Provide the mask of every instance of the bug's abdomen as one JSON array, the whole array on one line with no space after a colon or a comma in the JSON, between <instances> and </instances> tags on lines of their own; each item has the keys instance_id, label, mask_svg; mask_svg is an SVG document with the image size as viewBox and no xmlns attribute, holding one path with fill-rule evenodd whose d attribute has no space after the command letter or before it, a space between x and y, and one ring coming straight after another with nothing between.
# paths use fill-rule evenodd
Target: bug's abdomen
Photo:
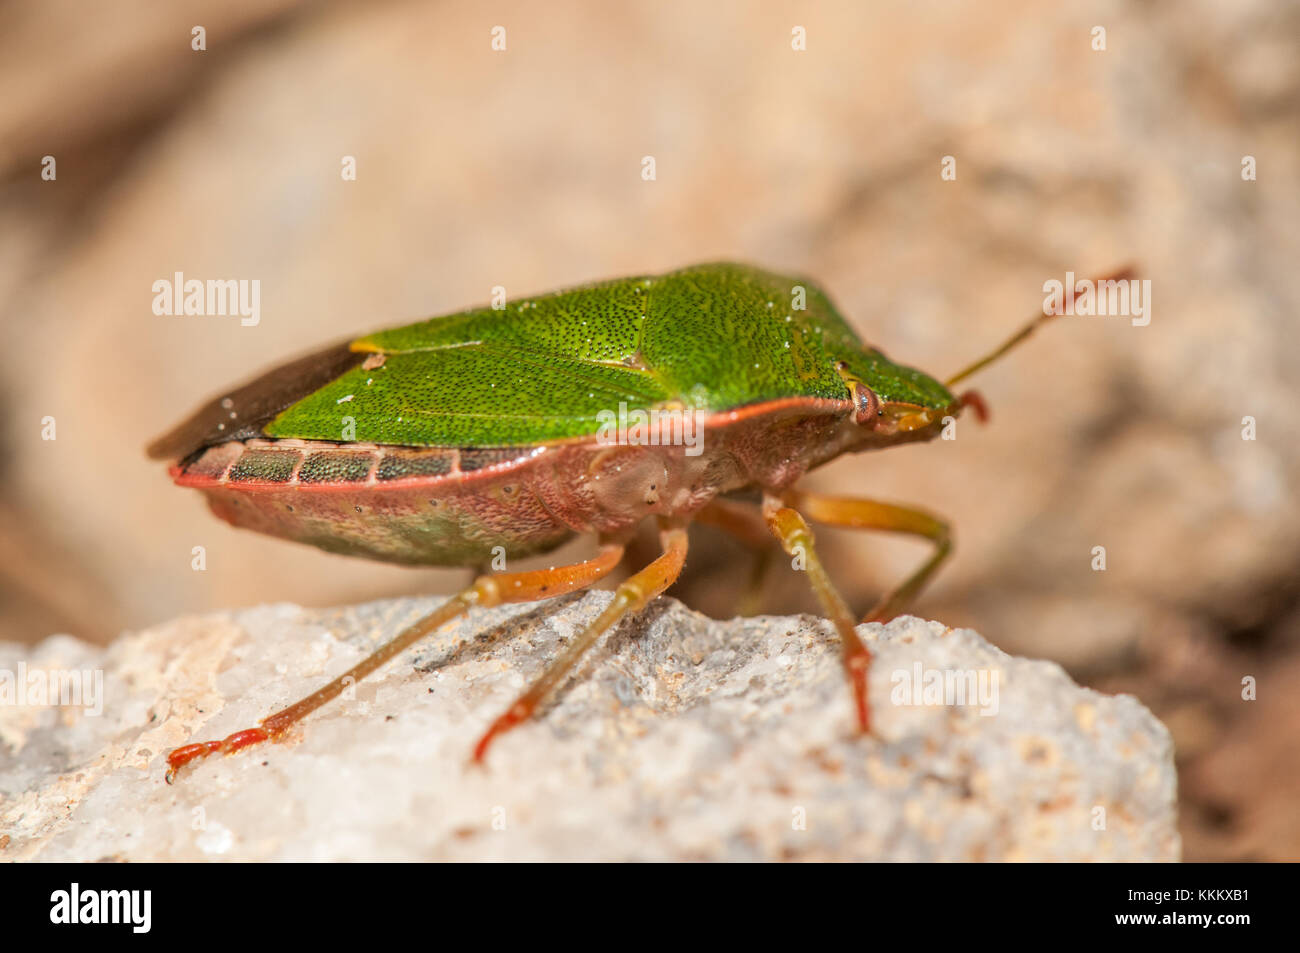
<instances>
[{"instance_id":1,"label":"bug's abdomen","mask_svg":"<svg viewBox=\"0 0 1300 953\"><path fill-rule=\"evenodd\" d=\"M177 483L204 491L212 511L232 525L315 546L331 552L413 565L474 566L490 561L499 546L509 558L545 551L563 543L574 531L551 515L531 488L534 450L420 449L291 440L252 440L212 446L172 471Z\"/></svg>"},{"instance_id":2,"label":"bug's abdomen","mask_svg":"<svg viewBox=\"0 0 1300 953\"><path fill-rule=\"evenodd\" d=\"M513 448L419 448L292 439L234 441L207 448L171 470L178 484L204 491L214 512L231 524L340 553L399 563L473 567L488 564L500 546L509 557L545 552L581 532L626 539L648 516L687 519L716 495L748 487L782 490L815 465L838 454L857 435L849 402L796 399L708 417L697 451L659 439L646 444L592 440Z\"/></svg>"}]
</instances>

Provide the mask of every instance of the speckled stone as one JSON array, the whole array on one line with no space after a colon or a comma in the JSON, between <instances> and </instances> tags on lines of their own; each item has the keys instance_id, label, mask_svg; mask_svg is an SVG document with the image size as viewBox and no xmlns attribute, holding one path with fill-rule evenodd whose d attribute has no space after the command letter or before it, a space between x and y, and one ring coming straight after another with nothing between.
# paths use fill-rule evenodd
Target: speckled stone
<instances>
[{"instance_id":1,"label":"speckled stone","mask_svg":"<svg viewBox=\"0 0 1300 953\"><path fill-rule=\"evenodd\" d=\"M395 600L327 611L279 605L177 620L121 638L106 651L60 636L31 649L0 645L0 670L90 669L103 672L103 714L8 703L0 706L0 856L10 860L817 860L1177 860L1176 779L1170 734L1136 699L1080 689L1055 664L1007 656L975 633L909 617L859 628L876 656L871 681L875 734L856 736L833 629L811 617L764 617L717 623L665 598L613 633L537 719L498 740L484 770L466 763L476 737L557 649L609 600L609 592L595 592L546 604L479 611L437 633L319 712L286 741L199 763L172 786L163 783L166 750L243 728L354 664L365 651L440 602L437 598ZM987 694L932 705L907 693L942 675L969 675Z\"/></svg>"}]
</instances>

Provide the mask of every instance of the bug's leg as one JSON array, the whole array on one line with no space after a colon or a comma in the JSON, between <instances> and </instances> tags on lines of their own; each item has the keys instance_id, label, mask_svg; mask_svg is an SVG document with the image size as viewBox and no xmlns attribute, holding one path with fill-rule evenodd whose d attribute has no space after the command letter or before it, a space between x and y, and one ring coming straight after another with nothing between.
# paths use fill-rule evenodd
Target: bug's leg
<instances>
[{"instance_id":1,"label":"bug's leg","mask_svg":"<svg viewBox=\"0 0 1300 953\"><path fill-rule=\"evenodd\" d=\"M960 410L969 407L975 412L978 421L982 424L987 424L990 419L990 413L987 402L978 390L968 390L959 395L957 405Z\"/></svg>"},{"instance_id":2,"label":"bug's leg","mask_svg":"<svg viewBox=\"0 0 1300 953\"><path fill-rule=\"evenodd\" d=\"M951 532L947 523L937 517L922 510L865 499L843 498L793 491L786 495L786 500L814 521L838 527L879 530L919 536L934 542L935 550L931 558L891 592L887 593L864 618L864 622L887 621L901 612L925 585L952 550Z\"/></svg>"},{"instance_id":3,"label":"bug's leg","mask_svg":"<svg viewBox=\"0 0 1300 953\"><path fill-rule=\"evenodd\" d=\"M736 614L742 616L757 615L761 608L764 596L763 582L771 565L773 552L772 537L760 512L755 506L737 501L718 498L713 500L695 515L695 521L716 527L733 536L753 553L754 560L749 581L736 605Z\"/></svg>"},{"instance_id":4,"label":"bug's leg","mask_svg":"<svg viewBox=\"0 0 1300 953\"><path fill-rule=\"evenodd\" d=\"M619 585L611 602L589 626L562 650L537 679L507 710L494 721L475 746L472 759L481 764L493 739L527 720L598 638L627 614L637 611L670 586L678 577L683 567L688 547L687 533L684 526L666 526L661 529L660 536L663 554Z\"/></svg>"},{"instance_id":5,"label":"bug's leg","mask_svg":"<svg viewBox=\"0 0 1300 953\"><path fill-rule=\"evenodd\" d=\"M749 579L736 602L734 609L735 614L742 617L750 617L760 615L765 604L767 592L764 584L773 561L774 547L769 546L755 551Z\"/></svg>"},{"instance_id":6,"label":"bug's leg","mask_svg":"<svg viewBox=\"0 0 1300 953\"><path fill-rule=\"evenodd\" d=\"M260 726L234 733L223 740L198 743L175 749L168 756L167 783L174 781L177 770L189 762L218 752L228 754L281 735L292 725L386 663L421 638L474 607L491 607L507 603L535 601L569 593L589 586L614 569L622 559L624 546L611 543L602 546L598 555L582 563L540 570L479 576L471 586L451 598L436 610L406 628L347 672L312 694L262 720Z\"/></svg>"},{"instance_id":7,"label":"bug's leg","mask_svg":"<svg viewBox=\"0 0 1300 953\"><path fill-rule=\"evenodd\" d=\"M831 581L816 553L813 533L799 512L784 503L781 499L769 496L764 499L763 514L771 530L787 553L800 560L824 609L840 633L845 671L853 692L859 728L864 732L868 731L870 722L867 692L867 674L872 656L857 634L852 614Z\"/></svg>"}]
</instances>

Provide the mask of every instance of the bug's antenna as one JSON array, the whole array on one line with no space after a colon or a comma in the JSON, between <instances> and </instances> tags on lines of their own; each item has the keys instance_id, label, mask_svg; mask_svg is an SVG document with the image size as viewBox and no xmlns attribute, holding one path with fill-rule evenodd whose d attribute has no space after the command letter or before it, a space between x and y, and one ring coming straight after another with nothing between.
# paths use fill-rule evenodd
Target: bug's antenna
<instances>
[{"instance_id":1,"label":"bug's antenna","mask_svg":"<svg viewBox=\"0 0 1300 953\"><path fill-rule=\"evenodd\" d=\"M968 377L992 363L1026 339L1041 325L1062 314L1061 310L1053 310L1037 315L997 348L950 378L944 383L947 388ZM1131 280L1135 271L1132 266L1127 266L1109 275L1093 280L1093 284L1098 286L1106 282Z\"/></svg>"}]
</instances>

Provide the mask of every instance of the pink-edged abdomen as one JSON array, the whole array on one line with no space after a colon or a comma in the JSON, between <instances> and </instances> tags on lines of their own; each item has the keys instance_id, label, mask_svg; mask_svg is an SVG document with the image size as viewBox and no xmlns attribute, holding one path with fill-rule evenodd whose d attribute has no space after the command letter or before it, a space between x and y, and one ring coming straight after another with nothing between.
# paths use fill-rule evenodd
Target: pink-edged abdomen
<instances>
[{"instance_id":1,"label":"pink-edged abdomen","mask_svg":"<svg viewBox=\"0 0 1300 953\"><path fill-rule=\"evenodd\" d=\"M177 483L204 491L214 512L231 524L335 552L397 563L473 567L489 564L500 546L508 557L552 550L576 533L592 532L625 539L646 516L687 518L718 494L749 487L780 490L858 437L847 402L792 401L712 415L699 453L684 445L603 443L592 439L518 448L418 448L259 438L213 445L171 470Z\"/></svg>"},{"instance_id":2,"label":"pink-edged abdomen","mask_svg":"<svg viewBox=\"0 0 1300 953\"><path fill-rule=\"evenodd\" d=\"M232 525L315 546L333 552L405 564L477 567L491 560L498 546L509 556L520 556L553 548L572 536L573 530L552 516L533 491L540 449L497 450L414 449L352 444L339 445L309 441L258 439L217 445L171 471L177 484L203 491L213 511Z\"/></svg>"}]
</instances>

